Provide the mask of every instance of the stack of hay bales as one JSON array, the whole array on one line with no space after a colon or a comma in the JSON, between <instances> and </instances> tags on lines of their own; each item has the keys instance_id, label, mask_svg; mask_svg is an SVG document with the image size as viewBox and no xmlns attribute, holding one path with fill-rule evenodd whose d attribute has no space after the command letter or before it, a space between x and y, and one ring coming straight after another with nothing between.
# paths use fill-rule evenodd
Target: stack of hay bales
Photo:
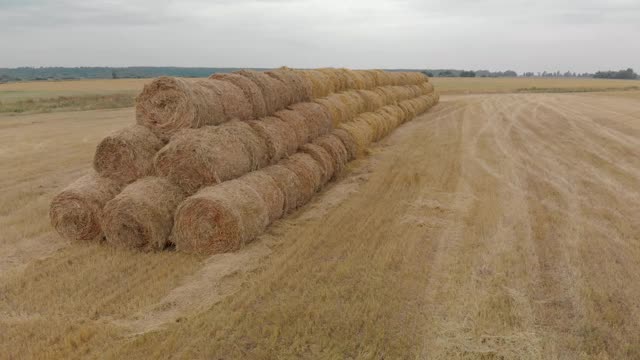
<instances>
[{"instance_id":1,"label":"stack of hay bales","mask_svg":"<svg viewBox=\"0 0 640 360\"><path fill-rule=\"evenodd\" d=\"M66 188L51 202L50 213L52 224L63 237L74 240L104 239L116 246L158 251L174 244L178 250L208 254L236 250L260 234L269 224L305 204L372 143L385 137L395 128L424 112L438 102L438 95L423 74L415 72L387 72L376 70L320 69L314 70L281 69L263 72L245 70L229 74L215 74L207 79L194 80L159 78L147 85L137 99L136 124L108 136L98 145L94 159L94 171Z\"/></svg>"}]
</instances>

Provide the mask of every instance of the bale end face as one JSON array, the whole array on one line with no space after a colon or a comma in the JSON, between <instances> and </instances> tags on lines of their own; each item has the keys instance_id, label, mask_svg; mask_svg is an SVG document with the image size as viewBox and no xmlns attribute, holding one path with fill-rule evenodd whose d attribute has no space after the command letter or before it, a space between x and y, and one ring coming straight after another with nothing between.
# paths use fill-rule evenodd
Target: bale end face
<instances>
[{"instance_id":1,"label":"bale end face","mask_svg":"<svg viewBox=\"0 0 640 360\"><path fill-rule=\"evenodd\" d=\"M50 205L49 216L52 225L62 237L69 240L84 241L103 239L102 230L100 222L104 205L115 196L122 189L122 184L112 180L101 177L94 173L82 177L71 184L54 197Z\"/></svg>"},{"instance_id":2,"label":"bale end face","mask_svg":"<svg viewBox=\"0 0 640 360\"><path fill-rule=\"evenodd\" d=\"M117 131L104 138L97 146L93 162L93 166L97 173L104 177L127 183L131 182L139 178L153 174L153 158L156 152L160 150L164 143L152 132L148 128L138 125L134 125Z\"/></svg>"},{"instance_id":3,"label":"bale end face","mask_svg":"<svg viewBox=\"0 0 640 360\"><path fill-rule=\"evenodd\" d=\"M265 229L269 222L269 217L267 206L257 192L241 181L233 180L218 185L205 188L183 202L179 207L176 213L172 238L178 250L190 253L211 254L229 252L237 250L252 240Z\"/></svg>"},{"instance_id":4,"label":"bale end face","mask_svg":"<svg viewBox=\"0 0 640 360\"><path fill-rule=\"evenodd\" d=\"M173 215L177 206L185 197L185 193L165 179L156 177L148 177L139 180L128 186L117 196L105 205L101 222L107 241L114 246L128 248L144 250L163 250L169 243L169 238L173 223Z\"/></svg>"}]
</instances>

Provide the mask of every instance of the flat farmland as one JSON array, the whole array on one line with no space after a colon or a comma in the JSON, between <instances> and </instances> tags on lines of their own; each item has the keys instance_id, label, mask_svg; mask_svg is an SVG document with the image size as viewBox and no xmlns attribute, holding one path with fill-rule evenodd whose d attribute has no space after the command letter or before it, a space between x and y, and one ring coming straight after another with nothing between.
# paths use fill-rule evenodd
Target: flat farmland
<instances>
[{"instance_id":1,"label":"flat farmland","mask_svg":"<svg viewBox=\"0 0 640 360\"><path fill-rule=\"evenodd\" d=\"M372 149L369 155L352 163L344 175L303 208L276 223L266 233L237 253L203 257L174 252L141 253L100 245L64 242L50 227L47 213L50 200L60 189L90 168L95 146L105 135L134 121L134 108L0 115L0 355L12 359L102 358L267 359L275 358L498 359L612 359L640 357L640 134L640 91L620 91L638 85L629 81L518 79L435 79L432 83L445 94L438 105L414 121L405 124ZM135 94L147 80L106 80L57 86L45 83L0 85L2 101L8 100L5 85L23 94L21 99L114 92ZM517 93L533 86L553 93Z\"/></svg>"}]
</instances>

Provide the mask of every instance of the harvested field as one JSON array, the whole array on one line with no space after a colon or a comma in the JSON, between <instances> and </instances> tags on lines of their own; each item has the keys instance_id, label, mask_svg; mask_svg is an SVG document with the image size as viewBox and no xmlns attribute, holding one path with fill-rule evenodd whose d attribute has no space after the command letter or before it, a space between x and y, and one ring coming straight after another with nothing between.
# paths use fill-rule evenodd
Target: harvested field
<instances>
[{"instance_id":1,"label":"harvested field","mask_svg":"<svg viewBox=\"0 0 640 360\"><path fill-rule=\"evenodd\" d=\"M291 212L236 253L206 257L175 251L139 252L88 242L66 242L51 228L47 214L50 201L61 188L89 172L95 147L103 136L132 123L133 109L11 116L0 116L0 228L0 352L9 358L161 358L170 355L179 358L306 358L569 359L638 358L640 313L635 305L640 294L638 228L640 168L640 105L632 91L620 93L444 96L434 109L392 132L379 146L367 147L368 156L347 165L344 175L309 202L297 200L322 177L322 169L309 167L297 174L280 165L265 167L284 197L283 211ZM259 200L271 202L254 219L273 221L281 198L271 182ZM429 102L420 100L404 106L414 112ZM349 132L333 130L344 144L351 142ZM260 222L246 229L262 228Z\"/></svg>"}]
</instances>

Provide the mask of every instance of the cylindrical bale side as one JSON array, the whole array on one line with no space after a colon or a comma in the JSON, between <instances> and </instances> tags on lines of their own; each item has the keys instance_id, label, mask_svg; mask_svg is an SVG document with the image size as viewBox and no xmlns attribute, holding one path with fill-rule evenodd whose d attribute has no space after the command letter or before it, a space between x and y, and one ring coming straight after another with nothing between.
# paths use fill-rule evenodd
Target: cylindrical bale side
<instances>
[{"instance_id":1,"label":"cylindrical bale side","mask_svg":"<svg viewBox=\"0 0 640 360\"><path fill-rule=\"evenodd\" d=\"M321 147L330 155L333 162L333 177L338 176L343 170L349 160L349 155L347 150L345 146L342 141L338 137L333 134L328 134L314 140L313 144Z\"/></svg>"},{"instance_id":2,"label":"cylindrical bale side","mask_svg":"<svg viewBox=\"0 0 640 360\"><path fill-rule=\"evenodd\" d=\"M277 164L275 165L269 166L259 171L269 176L270 176L284 195L284 202L283 211L285 214L291 212L304 203L305 195L305 182L302 181L297 174L286 167L282 165Z\"/></svg>"},{"instance_id":3,"label":"cylindrical bale side","mask_svg":"<svg viewBox=\"0 0 640 360\"><path fill-rule=\"evenodd\" d=\"M330 154L322 147L313 143L309 143L304 145L300 147L300 152L308 154L319 164L322 170L321 183L320 187L325 184L334 176L335 172L334 160Z\"/></svg>"},{"instance_id":4,"label":"cylindrical bale side","mask_svg":"<svg viewBox=\"0 0 640 360\"><path fill-rule=\"evenodd\" d=\"M282 165L296 174L300 181L301 185L299 192L301 196L298 203L298 207L309 201L318 190L322 187L324 170L321 165L308 154L299 152L290 157L281 161L278 165Z\"/></svg>"},{"instance_id":5,"label":"cylindrical bale side","mask_svg":"<svg viewBox=\"0 0 640 360\"><path fill-rule=\"evenodd\" d=\"M312 98L319 98L327 96L335 91L334 82L325 74L317 70L301 70L300 75L305 78L311 84L312 90Z\"/></svg>"},{"instance_id":6,"label":"cylindrical bale side","mask_svg":"<svg viewBox=\"0 0 640 360\"><path fill-rule=\"evenodd\" d=\"M307 102L305 103L300 103L290 106L290 109L296 111L304 117L309 129L310 139L316 138L330 132L333 126L331 116L323 106L319 104L311 102Z\"/></svg>"},{"instance_id":7,"label":"cylindrical bale side","mask_svg":"<svg viewBox=\"0 0 640 360\"><path fill-rule=\"evenodd\" d=\"M272 164L289 155L295 153L299 145L296 133L290 125L276 117L269 116L264 117L259 120L254 120L247 122L259 136L260 136L267 146L268 162Z\"/></svg>"},{"instance_id":8,"label":"cylindrical bale side","mask_svg":"<svg viewBox=\"0 0 640 360\"><path fill-rule=\"evenodd\" d=\"M305 79L295 71L285 68L268 71L265 73L281 81L285 84L290 95L291 101L287 105L299 102L309 101L312 97L312 89L306 79Z\"/></svg>"},{"instance_id":9,"label":"cylindrical bale side","mask_svg":"<svg viewBox=\"0 0 640 360\"><path fill-rule=\"evenodd\" d=\"M240 88L244 92L245 96L251 105L253 117L256 118L267 116L267 108L265 102L264 96L260 87L250 79L241 75L233 73L217 73L210 76L211 79L229 82Z\"/></svg>"},{"instance_id":10,"label":"cylindrical bale side","mask_svg":"<svg viewBox=\"0 0 640 360\"><path fill-rule=\"evenodd\" d=\"M358 144L352 134L345 130L341 128L335 128L331 133L339 139L343 144L347 152L347 157L348 161L354 160L358 155Z\"/></svg>"},{"instance_id":11,"label":"cylindrical bale side","mask_svg":"<svg viewBox=\"0 0 640 360\"><path fill-rule=\"evenodd\" d=\"M245 122L234 121L215 127L207 127L196 130L184 130L176 134L169 143L158 152L154 160L154 166L157 174L168 179L179 186L188 194L192 194L202 187L236 178L244 174L268 165L268 154L267 145L253 129Z\"/></svg>"},{"instance_id":12,"label":"cylindrical bale side","mask_svg":"<svg viewBox=\"0 0 640 360\"><path fill-rule=\"evenodd\" d=\"M278 110L283 108L290 104L291 100L285 84L281 81L270 76L263 72L248 70L243 70L236 72L236 73L249 79L255 83L260 89L264 97L267 115L271 115Z\"/></svg>"},{"instance_id":13,"label":"cylindrical bale side","mask_svg":"<svg viewBox=\"0 0 640 360\"><path fill-rule=\"evenodd\" d=\"M283 216L285 209L285 195L282 189L278 185L272 176L262 170L249 173L239 178L239 180L247 184L259 194L267 207L270 223L278 219Z\"/></svg>"},{"instance_id":14,"label":"cylindrical bale side","mask_svg":"<svg viewBox=\"0 0 640 360\"><path fill-rule=\"evenodd\" d=\"M290 126L293 130L295 134L297 140L296 141L298 145L306 143L312 140L310 126L307 122L305 118L300 112L293 110L287 109L283 109L273 114L273 116L278 118Z\"/></svg>"},{"instance_id":15,"label":"cylindrical bale side","mask_svg":"<svg viewBox=\"0 0 640 360\"><path fill-rule=\"evenodd\" d=\"M341 123L340 128L348 132L358 145L358 153L364 153L370 144L375 141L376 135L375 129L373 128L365 121L359 116L357 119L351 122L342 124Z\"/></svg>"}]
</instances>

